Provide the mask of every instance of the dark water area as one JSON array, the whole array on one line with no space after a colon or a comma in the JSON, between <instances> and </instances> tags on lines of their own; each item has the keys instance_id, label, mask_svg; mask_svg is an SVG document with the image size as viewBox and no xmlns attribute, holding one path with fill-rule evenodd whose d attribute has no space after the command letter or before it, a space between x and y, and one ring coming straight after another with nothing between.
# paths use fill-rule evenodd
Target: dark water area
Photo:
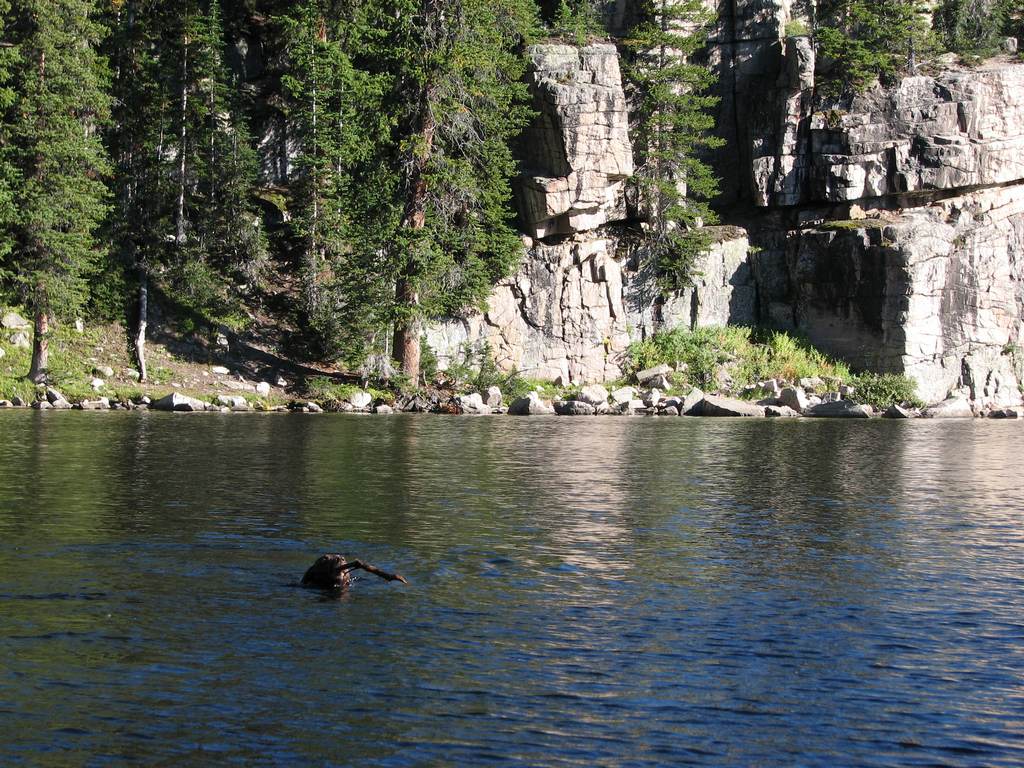
<instances>
[{"instance_id":1,"label":"dark water area","mask_svg":"<svg viewBox=\"0 0 1024 768\"><path fill-rule=\"evenodd\" d=\"M738 765L1021 765L1024 761L1024 424L666 419L28 413L0 413L0 766L121 765ZM409 587L364 577L340 600L294 586L307 566L323 551L341 551L406 575Z\"/></svg>"}]
</instances>

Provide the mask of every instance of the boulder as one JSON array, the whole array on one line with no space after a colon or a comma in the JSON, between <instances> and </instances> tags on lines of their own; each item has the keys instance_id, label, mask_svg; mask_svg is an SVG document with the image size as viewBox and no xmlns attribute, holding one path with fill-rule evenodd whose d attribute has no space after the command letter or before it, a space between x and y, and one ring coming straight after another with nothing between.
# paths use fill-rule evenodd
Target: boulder
<instances>
[{"instance_id":1,"label":"boulder","mask_svg":"<svg viewBox=\"0 0 1024 768\"><path fill-rule=\"evenodd\" d=\"M526 397L520 398L512 402L508 409L508 415L550 415L555 413L553 406L543 401L537 392L532 392Z\"/></svg>"},{"instance_id":2,"label":"boulder","mask_svg":"<svg viewBox=\"0 0 1024 768\"><path fill-rule=\"evenodd\" d=\"M454 399L460 411L467 414L489 414L491 411L491 407L484 403L482 396L477 392L461 395L457 395Z\"/></svg>"},{"instance_id":3,"label":"boulder","mask_svg":"<svg viewBox=\"0 0 1024 768\"><path fill-rule=\"evenodd\" d=\"M269 382L262 381L255 385L255 390L257 394L263 397L268 397L271 391L271 386Z\"/></svg>"},{"instance_id":4,"label":"boulder","mask_svg":"<svg viewBox=\"0 0 1024 768\"><path fill-rule=\"evenodd\" d=\"M15 395L11 400L12 405L15 407L25 407L27 404L25 400L19 396Z\"/></svg>"},{"instance_id":5,"label":"boulder","mask_svg":"<svg viewBox=\"0 0 1024 768\"><path fill-rule=\"evenodd\" d=\"M649 381L661 377L665 377L673 372L673 368L666 364L656 366L641 371L636 374L637 381L642 385L651 386L646 383Z\"/></svg>"},{"instance_id":6,"label":"boulder","mask_svg":"<svg viewBox=\"0 0 1024 768\"><path fill-rule=\"evenodd\" d=\"M1004 408L991 411L988 417L995 419L1015 419L1019 418L1018 410L1013 408Z\"/></svg>"},{"instance_id":7,"label":"boulder","mask_svg":"<svg viewBox=\"0 0 1024 768\"><path fill-rule=\"evenodd\" d=\"M695 387L686 395L682 398L678 406L681 415L687 416L692 415L699 415L693 412L697 407L705 398L705 393Z\"/></svg>"},{"instance_id":8,"label":"boulder","mask_svg":"<svg viewBox=\"0 0 1024 768\"><path fill-rule=\"evenodd\" d=\"M215 375L230 375L230 370L225 366L220 365L216 365L211 367L211 372Z\"/></svg>"},{"instance_id":9,"label":"boulder","mask_svg":"<svg viewBox=\"0 0 1024 768\"><path fill-rule=\"evenodd\" d=\"M765 417L774 417L791 418L798 417L802 414L787 406L783 405L770 405L765 408Z\"/></svg>"},{"instance_id":10,"label":"boulder","mask_svg":"<svg viewBox=\"0 0 1024 768\"><path fill-rule=\"evenodd\" d=\"M112 368L108 366L97 366L92 369L92 376L99 378L110 378L115 374Z\"/></svg>"},{"instance_id":11,"label":"boulder","mask_svg":"<svg viewBox=\"0 0 1024 768\"><path fill-rule=\"evenodd\" d=\"M799 380L799 386L806 391L816 393L823 391L825 387L825 382L820 377L814 376L816 377L804 377Z\"/></svg>"},{"instance_id":12,"label":"boulder","mask_svg":"<svg viewBox=\"0 0 1024 768\"><path fill-rule=\"evenodd\" d=\"M612 413L629 416L633 416L643 411L645 407L643 402L639 399L635 399L624 403L620 403L612 408Z\"/></svg>"},{"instance_id":13,"label":"boulder","mask_svg":"<svg viewBox=\"0 0 1024 768\"><path fill-rule=\"evenodd\" d=\"M0 401L0 408L10 408L14 407L13 403L12 402L5 399L1 400Z\"/></svg>"},{"instance_id":14,"label":"boulder","mask_svg":"<svg viewBox=\"0 0 1024 768\"><path fill-rule=\"evenodd\" d=\"M27 333L19 331L9 335L10 343L16 348L26 349L31 348L31 341Z\"/></svg>"},{"instance_id":15,"label":"boulder","mask_svg":"<svg viewBox=\"0 0 1024 768\"><path fill-rule=\"evenodd\" d=\"M867 406L861 405L848 400L835 400L833 401L826 401L810 407L804 412L804 416L823 418L870 418L871 414Z\"/></svg>"},{"instance_id":16,"label":"boulder","mask_svg":"<svg viewBox=\"0 0 1024 768\"><path fill-rule=\"evenodd\" d=\"M98 391L105 386L105 381L100 378L93 378L90 382L90 386L94 391Z\"/></svg>"},{"instance_id":17,"label":"boulder","mask_svg":"<svg viewBox=\"0 0 1024 768\"><path fill-rule=\"evenodd\" d=\"M496 386L492 386L487 389L483 396L483 403L491 408L496 408L501 406L503 401L503 396L500 389Z\"/></svg>"},{"instance_id":18,"label":"boulder","mask_svg":"<svg viewBox=\"0 0 1024 768\"><path fill-rule=\"evenodd\" d=\"M957 418L973 418L974 414L970 404L966 398L958 397L954 397L928 407L921 415L926 418L950 419Z\"/></svg>"},{"instance_id":19,"label":"boulder","mask_svg":"<svg viewBox=\"0 0 1024 768\"><path fill-rule=\"evenodd\" d=\"M779 403L799 413L801 413L811 405L802 387L795 386L793 387L786 387L782 389L778 397Z\"/></svg>"},{"instance_id":20,"label":"boulder","mask_svg":"<svg viewBox=\"0 0 1024 768\"><path fill-rule=\"evenodd\" d=\"M595 407L607 404L609 394L606 388L599 384L593 384L582 387L577 400Z\"/></svg>"},{"instance_id":21,"label":"boulder","mask_svg":"<svg viewBox=\"0 0 1024 768\"><path fill-rule=\"evenodd\" d=\"M680 413L678 408L674 405L666 405L665 407L659 408L656 415L661 416L679 416Z\"/></svg>"},{"instance_id":22,"label":"boulder","mask_svg":"<svg viewBox=\"0 0 1024 768\"><path fill-rule=\"evenodd\" d=\"M245 397L236 395L227 395L221 394L216 397L216 403L220 406L231 408L248 408L248 403Z\"/></svg>"},{"instance_id":23,"label":"boulder","mask_svg":"<svg viewBox=\"0 0 1024 768\"><path fill-rule=\"evenodd\" d=\"M393 413L392 407L386 404L379 404L373 408L373 413L380 415L389 415Z\"/></svg>"},{"instance_id":24,"label":"boulder","mask_svg":"<svg viewBox=\"0 0 1024 768\"><path fill-rule=\"evenodd\" d=\"M64 401L67 399L59 391L52 387L47 387L45 391L45 398L51 405L59 401Z\"/></svg>"},{"instance_id":25,"label":"boulder","mask_svg":"<svg viewBox=\"0 0 1024 768\"><path fill-rule=\"evenodd\" d=\"M613 405L619 406L625 403L628 403L636 398L636 389L630 386L626 386L615 390L609 394Z\"/></svg>"},{"instance_id":26,"label":"boulder","mask_svg":"<svg viewBox=\"0 0 1024 768\"><path fill-rule=\"evenodd\" d=\"M19 330L26 329L31 327L31 323L16 312L12 311L7 311L0 320L0 328L14 330Z\"/></svg>"},{"instance_id":27,"label":"boulder","mask_svg":"<svg viewBox=\"0 0 1024 768\"><path fill-rule=\"evenodd\" d=\"M883 418L892 419L908 419L913 417L911 410L896 404L893 404L886 409L882 415Z\"/></svg>"},{"instance_id":28,"label":"boulder","mask_svg":"<svg viewBox=\"0 0 1024 768\"><path fill-rule=\"evenodd\" d=\"M315 402L310 401L305 404L307 412L314 413L322 413L323 411L321 406Z\"/></svg>"},{"instance_id":29,"label":"boulder","mask_svg":"<svg viewBox=\"0 0 1024 768\"><path fill-rule=\"evenodd\" d=\"M38 410L45 410L50 409L53 407L48 401L44 400L37 400L32 404L32 408Z\"/></svg>"},{"instance_id":30,"label":"boulder","mask_svg":"<svg viewBox=\"0 0 1024 768\"><path fill-rule=\"evenodd\" d=\"M709 417L765 417L764 408L753 403L732 398L710 395L705 395L697 405L696 404L689 414Z\"/></svg>"},{"instance_id":31,"label":"boulder","mask_svg":"<svg viewBox=\"0 0 1024 768\"><path fill-rule=\"evenodd\" d=\"M368 408L372 403L373 397L367 392L359 390L348 396L347 401L352 404L355 408L360 409Z\"/></svg>"},{"instance_id":32,"label":"boulder","mask_svg":"<svg viewBox=\"0 0 1024 768\"><path fill-rule=\"evenodd\" d=\"M661 393L657 388L653 388L643 395L642 400L647 407L656 407L662 398Z\"/></svg>"},{"instance_id":33,"label":"boulder","mask_svg":"<svg viewBox=\"0 0 1024 768\"><path fill-rule=\"evenodd\" d=\"M176 392L174 392L153 402L150 407L155 410L172 412L201 412L206 410L206 403L195 398Z\"/></svg>"},{"instance_id":34,"label":"boulder","mask_svg":"<svg viewBox=\"0 0 1024 768\"><path fill-rule=\"evenodd\" d=\"M595 407L589 403L579 400L570 400L568 401L556 401L554 404L555 411L558 415L565 416L590 416L596 413Z\"/></svg>"}]
</instances>

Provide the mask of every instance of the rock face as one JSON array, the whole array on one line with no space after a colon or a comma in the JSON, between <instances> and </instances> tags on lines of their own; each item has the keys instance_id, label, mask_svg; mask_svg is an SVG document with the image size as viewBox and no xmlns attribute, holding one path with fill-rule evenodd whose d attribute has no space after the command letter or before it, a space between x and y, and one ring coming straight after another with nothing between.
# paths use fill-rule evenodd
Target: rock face
<instances>
[{"instance_id":1,"label":"rock face","mask_svg":"<svg viewBox=\"0 0 1024 768\"><path fill-rule=\"evenodd\" d=\"M1024 65L1003 60L976 69L905 78L891 89L878 87L844 105L815 105L815 54L807 37L787 36L787 26L812 20L814 2L807 0L740 0L719 4L720 20L707 55L720 77L717 125L728 146L716 163L725 188L720 201L743 228L725 225L716 231L716 245L697 263L694 287L663 298L626 234L622 183L632 168L624 92L613 45L548 45L531 48L529 77L538 116L519 148L523 173L515 185L525 246L521 269L496 287L484 313L437 324L426 334L443 367L466 344L489 342L501 367L566 384L605 381L619 377L627 345L666 327L755 323L806 335L817 346L859 368L907 374L918 381L918 395L933 403L960 389L980 409L1018 406L1024 317ZM636 15L634 2L607 4L612 31L621 32ZM809 406L803 397L783 403L797 410Z\"/></svg>"},{"instance_id":2,"label":"rock face","mask_svg":"<svg viewBox=\"0 0 1024 768\"><path fill-rule=\"evenodd\" d=\"M647 337L660 327L711 325L754 322L757 305L753 274L747 260L747 235L736 228L719 228L715 233L722 238L696 265L700 276L693 287L661 304L651 276L637 267L631 255L619 246L619 237L607 230L569 237L555 243L536 243L527 251L518 274L499 283L491 294L486 312L431 325L424 332L442 367L459 358L464 344L490 344L498 364L507 370L514 367L532 378L576 383L612 380L622 375L623 354L631 342Z\"/></svg>"},{"instance_id":3,"label":"rock face","mask_svg":"<svg viewBox=\"0 0 1024 768\"><path fill-rule=\"evenodd\" d=\"M628 115L616 48L611 44L594 44L581 48L565 45L540 45L530 48L528 76L537 116L522 138L519 155L525 172L516 180L514 187L524 231L533 238L546 238L592 230L602 225L626 217L623 200L624 182L633 172L632 149L628 134Z\"/></svg>"}]
</instances>

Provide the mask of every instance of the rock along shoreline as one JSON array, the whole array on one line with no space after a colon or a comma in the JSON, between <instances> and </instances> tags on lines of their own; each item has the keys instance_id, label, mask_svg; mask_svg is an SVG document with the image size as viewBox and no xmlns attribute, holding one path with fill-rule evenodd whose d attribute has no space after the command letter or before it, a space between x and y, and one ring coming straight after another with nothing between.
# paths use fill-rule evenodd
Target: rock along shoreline
<instances>
[{"instance_id":1,"label":"rock along shoreline","mask_svg":"<svg viewBox=\"0 0 1024 768\"><path fill-rule=\"evenodd\" d=\"M177 391L155 400L143 395L133 399L118 401L104 397L72 403L56 388L40 389L38 399L30 403L18 397L0 401L0 409L119 411L148 411L182 413L341 413L388 415L396 413L431 413L455 415L715 417L749 418L936 419L970 419L974 418L1017 419L1022 415L1020 407L977 409L968 398L955 395L921 410L908 404L894 404L882 412L853 400L851 388L833 392L821 391L820 380L803 380L797 385L770 379L745 389L748 399L703 392L696 388L683 395L669 394L656 387L622 387L610 392L602 385L586 385L571 397L546 400L538 390L506 403L499 388L448 396L439 394L398 396L391 403L361 390L351 393L345 400L323 403L298 398L287 404L270 406L260 402L252 403L240 394L221 394L207 401Z\"/></svg>"}]
</instances>

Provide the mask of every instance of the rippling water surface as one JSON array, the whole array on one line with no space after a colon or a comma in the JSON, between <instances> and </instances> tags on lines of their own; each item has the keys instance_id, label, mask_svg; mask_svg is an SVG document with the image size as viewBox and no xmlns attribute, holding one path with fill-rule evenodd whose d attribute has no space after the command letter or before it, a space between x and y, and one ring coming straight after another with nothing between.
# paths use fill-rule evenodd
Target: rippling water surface
<instances>
[{"instance_id":1,"label":"rippling water surface","mask_svg":"<svg viewBox=\"0 0 1024 768\"><path fill-rule=\"evenodd\" d=\"M0 765L13 765L547 765L1021 765L1024 757L1024 505L1020 470L1024 425L1010 423L792 422L749 420L156 415L0 412ZM406 575L410 587L364 578L340 601L293 585L321 551L342 551Z\"/></svg>"}]
</instances>

